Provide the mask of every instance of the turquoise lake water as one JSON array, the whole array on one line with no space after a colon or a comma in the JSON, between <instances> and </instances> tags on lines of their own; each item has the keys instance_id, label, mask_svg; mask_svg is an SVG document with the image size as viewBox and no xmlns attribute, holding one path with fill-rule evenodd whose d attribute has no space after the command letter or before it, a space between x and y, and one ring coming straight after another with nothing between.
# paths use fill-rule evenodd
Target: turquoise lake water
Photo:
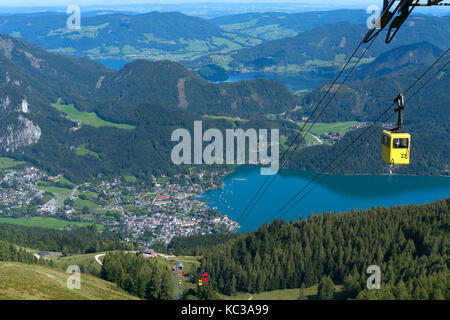
<instances>
[{"instance_id":1,"label":"turquoise lake water","mask_svg":"<svg viewBox=\"0 0 450 320\"><path fill-rule=\"evenodd\" d=\"M322 76L323 77L315 76L317 77L305 76L301 73L297 75L293 74L262 73L246 73L240 74L231 74L228 80L224 82L234 82L258 79L262 78L266 78L272 80L281 82L286 85L289 89L294 91L304 89L312 90L323 83L330 80L330 76L326 77ZM117 60L95 60L112 69L119 70L126 64L131 61Z\"/></svg>"},{"instance_id":2,"label":"turquoise lake water","mask_svg":"<svg viewBox=\"0 0 450 320\"><path fill-rule=\"evenodd\" d=\"M345 211L355 209L365 209L377 206L389 206L405 204L423 204L450 196L450 177L395 176L353 175L351 176L328 176L308 195L296 206L281 217L286 220L296 220L300 217L307 218L309 214L315 214L328 211ZM249 201L267 177L261 175L258 167L242 166L224 179L224 185L222 189L210 190L201 196L200 200L212 202L208 206L228 215L230 219L237 220ZM268 191L242 224L239 232L253 231L265 222L269 222L274 213L286 202L299 191L314 177L316 173L287 170L281 170L279 175Z\"/></svg>"},{"instance_id":3,"label":"turquoise lake water","mask_svg":"<svg viewBox=\"0 0 450 320\"><path fill-rule=\"evenodd\" d=\"M294 91L306 89L308 90L312 90L316 88L325 82L330 81L331 77L330 76L326 77L322 76L322 77L317 76L313 77L306 75L303 73L293 74L271 73L240 73L230 75L228 80L225 82L234 82L252 80L256 79L265 78L271 80L280 82L286 85L290 90Z\"/></svg>"},{"instance_id":4,"label":"turquoise lake water","mask_svg":"<svg viewBox=\"0 0 450 320\"><path fill-rule=\"evenodd\" d=\"M126 64L130 62L131 61L119 60L97 60L95 61L103 64L108 67L112 69L119 70Z\"/></svg>"}]
</instances>

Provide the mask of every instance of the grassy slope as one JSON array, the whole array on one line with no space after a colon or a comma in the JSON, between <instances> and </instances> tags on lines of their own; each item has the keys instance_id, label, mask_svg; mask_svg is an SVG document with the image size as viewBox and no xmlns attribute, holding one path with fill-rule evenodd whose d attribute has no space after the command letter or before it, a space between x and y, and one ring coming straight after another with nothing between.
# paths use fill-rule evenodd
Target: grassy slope
<instances>
[{"instance_id":1,"label":"grassy slope","mask_svg":"<svg viewBox=\"0 0 450 320\"><path fill-rule=\"evenodd\" d=\"M263 292L258 294L240 293L236 295L232 296L228 296L220 294L219 296L224 300L247 300L251 297L251 300L297 300L299 297L300 289L296 288L297 289L292 289L276 290L267 292ZM318 285L309 288L303 289L304 297L309 300L313 300L318 299ZM339 299L339 293L343 291L343 286L338 285L334 287L336 292L335 297Z\"/></svg>"},{"instance_id":2,"label":"grassy slope","mask_svg":"<svg viewBox=\"0 0 450 320\"><path fill-rule=\"evenodd\" d=\"M86 148L86 144L82 144L76 149L75 153L80 156L90 155L94 157L99 160L100 160L100 158L99 154L93 151Z\"/></svg>"},{"instance_id":3,"label":"grassy slope","mask_svg":"<svg viewBox=\"0 0 450 320\"><path fill-rule=\"evenodd\" d=\"M0 169L6 169L13 168L19 165L26 164L26 162L14 160L14 159L6 157L0 157Z\"/></svg>"},{"instance_id":4,"label":"grassy slope","mask_svg":"<svg viewBox=\"0 0 450 320\"><path fill-rule=\"evenodd\" d=\"M113 127L128 130L132 130L136 127L131 125L125 124L118 124L106 121L98 117L96 113L83 112L76 109L73 104L67 105L62 104L60 100L56 103L51 104L53 107L64 114L66 118L74 122L79 121L85 125L92 126L96 128L101 127Z\"/></svg>"},{"instance_id":5,"label":"grassy slope","mask_svg":"<svg viewBox=\"0 0 450 320\"><path fill-rule=\"evenodd\" d=\"M342 132L346 133L350 131L350 128L355 126L355 125L359 123L355 121L350 121L346 122L326 123L319 123L315 124L313 128L311 129L311 133L319 136L325 133L335 133Z\"/></svg>"},{"instance_id":6,"label":"grassy slope","mask_svg":"<svg viewBox=\"0 0 450 320\"><path fill-rule=\"evenodd\" d=\"M86 222L80 222L68 221L60 219L48 217L32 217L30 218L0 218L0 223L4 223L23 226L28 227L37 227L51 229L58 229L67 227L70 225L85 226L92 225L92 223ZM97 229L101 230L105 227L100 224L97 224Z\"/></svg>"},{"instance_id":7,"label":"grassy slope","mask_svg":"<svg viewBox=\"0 0 450 320\"><path fill-rule=\"evenodd\" d=\"M63 200L64 200L69 197L72 191L71 189L58 187L54 186L38 186L38 190L39 189L53 193L59 194L61 195Z\"/></svg>"},{"instance_id":8,"label":"grassy slope","mask_svg":"<svg viewBox=\"0 0 450 320\"><path fill-rule=\"evenodd\" d=\"M114 284L86 274L81 274L81 290L67 290L66 283L69 275L63 271L43 266L8 262L0 262L0 300L18 299L23 300L119 300L138 299L123 292Z\"/></svg>"}]
</instances>

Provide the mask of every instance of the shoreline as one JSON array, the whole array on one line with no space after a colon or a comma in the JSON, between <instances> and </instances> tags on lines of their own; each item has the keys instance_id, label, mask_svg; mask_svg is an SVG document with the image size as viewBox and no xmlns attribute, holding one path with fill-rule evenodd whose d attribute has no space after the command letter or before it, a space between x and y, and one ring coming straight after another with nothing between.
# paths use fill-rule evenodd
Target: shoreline
<instances>
[{"instance_id":1,"label":"shoreline","mask_svg":"<svg viewBox=\"0 0 450 320\"><path fill-rule=\"evenodd\" d=\"M353 173L339 174L335 174L323 173L323 175L330 176L389 176L412 177L437 177L450 178L450 175L427 175L407 174L392 174L386 173L382 174L366 173ZM317 171L311 171L289 168L280 168L278 173L275 175L280 175L282 171L291 170L298 173L306 173L321 174ZM244 164L244 165L235 166L231 171L222 176L222 186L223 184L223 180L228 176L236 172L237 168L240 168L244 166L259 168L263 167L261 166ZM216 189L218 188L212 188L205 191Z\"/></svg>"}]
</instances>

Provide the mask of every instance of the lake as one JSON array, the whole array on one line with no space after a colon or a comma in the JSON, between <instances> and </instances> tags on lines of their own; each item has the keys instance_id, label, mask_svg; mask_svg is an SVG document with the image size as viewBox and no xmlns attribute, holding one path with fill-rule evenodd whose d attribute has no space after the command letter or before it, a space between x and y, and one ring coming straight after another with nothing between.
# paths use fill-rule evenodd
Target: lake
<instances>
[{"instance_id":1,"label":"lake","mask_svg":"<svg viewBox=\"0 0 450 320\"><path fill-rule=\"evenodd\" d=\"M328 211L347 211L353 209L366 209L377 206L389 206L407 204L423 204L450 196L450 177L399 176L353 175L342 176L332 175L325 179L293 209L282 217L286 220L296 220L300 217L307 218L309 214L315 214ZM237 220L246 206L266 177L260 175L259 167L249 166L240 166L232 173L224 178L224 184L222 189L211 190L200 196L199 200L208 201L209 208L215 208L223 214L228 215L230 219ZM270 188L245 221L241 225L240 232L253 231L264 222L268 222L277 210L308 183L317 173L288 170L281 170L279 175Z\"/></svg>"},{"instance_id":2,"label":"lake","mask_svg":"<svg viewBox=\"0 0 450 320\"><path fill-rule=\"evenodd\" d=\"M280 82L287 86L291 91L304 90L313 90L324 83L330 81L333 75L325 76L313 76L306 73L297 73L299 74L269 73L241 73L233 74L229 75L229 79L224 82L234 82L251 80L265 78L271 80Z\"/></svg>"},{"instance_id":3,"label":"lake","mask_svg":"<svg viewBox=\"0 0 450 320\"><path fill-rule=\"evenodd\" d=\"M103 64L108 67L112 69L119 70L126 64L132 61L118 60L95 60L95 61Z\"/></svg>"},{"instance_id":4,"label":"lake","mask_svg":"<svg viewBox=\"0 0 450 320\"><path fill-rule=\"evenodd\" d=\"M256 79L265 78L271 80L278 81L286 85L289 89L293 91L302 90L312 90L316 88L320 85L328 81L332 80L333 75L321 75L323 76L313 75L315 76L305 73L293 74L271 73L238 73L229 75L229 79L224 82L234 82L252 80ZM117 70L119 70L126 64L131 61L117 60L95 60L100 63L101 63L110 68Z\"/></svg>"}]
</instances>

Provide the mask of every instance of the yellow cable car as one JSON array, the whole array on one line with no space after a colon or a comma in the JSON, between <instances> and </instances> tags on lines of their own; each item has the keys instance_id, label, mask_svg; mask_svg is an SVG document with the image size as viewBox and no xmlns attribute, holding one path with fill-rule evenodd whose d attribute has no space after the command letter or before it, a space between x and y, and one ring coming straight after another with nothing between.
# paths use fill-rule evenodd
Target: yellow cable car
<instances>
[{"instance_id":1,"label":"yellow cable car","mask_svg":"<svg viewBox=\"0 0 450 320\"><path fill-rule=\"evenodd\" d=\"M404 97L401 93L394 101L398 104L398 108L394 110L398 113L398 124L397 128L390 130L384 130L382 134L382 140L381 157L383 161L390 165L396 166L401 165L410 165L410 155L411 139L411 135L402 130L403 119L402 116L402 111L405 107Z\"/></svg>"},{"instance_id":2,"label":"yellow cable car","mask_svg":"<svg viewBox=\"0 0 450 320\"><path fill-rule=\"evenodd\" d=\"M410 164L410 144L411 138L409 133L403 132L395 131L397 132L384 130L382 137L382 160L390 165L406 165Z\"/></svg>"}]
</instances>

